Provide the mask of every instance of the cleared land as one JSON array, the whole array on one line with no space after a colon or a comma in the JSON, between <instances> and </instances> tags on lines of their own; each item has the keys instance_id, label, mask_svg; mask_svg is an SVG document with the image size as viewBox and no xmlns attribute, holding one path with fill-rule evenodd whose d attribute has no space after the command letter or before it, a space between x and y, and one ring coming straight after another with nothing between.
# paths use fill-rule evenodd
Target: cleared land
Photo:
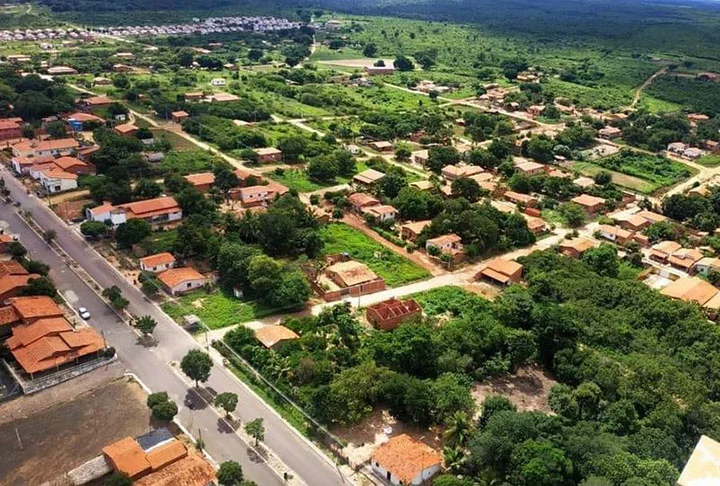
<instances>
[{"instance_id":1,"label":"cleared land","mask_svg":"<svg viewBox=\"0 0 720 486\"><path fill-rule=\"evenodd\" d=\"M137 436L150 430L151 417L145 402L146 396L141 387L125 378L80 396L72 400L26 417L19 418L0 426L0 470L3 476L0 485L37 485L50 480L100 454L103 447L126 436ZM22 450L18 445L16 430L22 441Z\"/></svg>"},{"instance_id":2,"label":"cleared land","mask_svg":"<svg viewBox=\"0 0 720 486\"><path fill-rule=\"evenodd\" d=\"M205 325L212 329L216 329L241 323L269 316L280 311L280 309L269 308L254 302L240 300L225 294L221 290L216 290L209 294L201 290L183 296L174 301L163 304L163 310L179 323L185 315L197 315Z\"/></svg>"}]
</instances>

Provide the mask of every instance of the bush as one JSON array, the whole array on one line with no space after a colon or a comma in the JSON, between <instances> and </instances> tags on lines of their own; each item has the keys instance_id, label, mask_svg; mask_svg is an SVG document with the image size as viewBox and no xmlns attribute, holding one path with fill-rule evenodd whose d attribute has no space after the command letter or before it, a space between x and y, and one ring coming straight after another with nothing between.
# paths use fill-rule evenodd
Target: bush
<instances>
[{"instance_id":1,"label":"bush","mask_svg":"<svg viewBox=\"0 0 720 486\"><path fill-rule=\"evenodd\" d=\"M152 415L155 419L165 421L171 421L178 412L177 406L172 400L168 400L160 403L151 408Z\"/></svg>"}]
</instances>

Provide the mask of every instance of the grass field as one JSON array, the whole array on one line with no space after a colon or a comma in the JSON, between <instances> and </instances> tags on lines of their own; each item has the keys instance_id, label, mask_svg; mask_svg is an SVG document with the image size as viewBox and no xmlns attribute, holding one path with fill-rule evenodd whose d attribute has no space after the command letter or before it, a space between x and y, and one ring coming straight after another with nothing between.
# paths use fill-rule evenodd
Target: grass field
<instances>
[{"instance_id":1,"label":"grass field","mask_svg":"<svg viewBox=\"0 0 720 486\"><path fill-rule=\"evenodd\" d=\"M614 183L625 188L645 194L649 194L657 190L657 187L653 184L640 178L607 169L590 162L577 162L571 167L583 175L591 177L602 171L608 172L612 175L612 179Z\"/></svg>"},{"instance_id":2,"label":"grass field","mask_svg":"<svg viewBox=\"0 0 720 486\"><path fill-rule=\"evenodd\" d=\"M254 302L244 301L225 294L218 289L209 294L201 290L186 294L175 301L163 304L163 310L178 323L186 315L194 314L198 316L206 326L212 329L216 329L241 323L265 317L277 313L280 309L270 308Z\"/></svg>"},{"instance_id":3,"label":"grass field","mask_svg":"<svg viewBox=\"0 0 720 486\"><path fill-rule=\"evenodd\" d=\"M179 173L184 175L194 173L211 170L219 158L201 150L193 150L180 152L174 151L170 152L160 164L161 168L166 171Z\"/></svg>"},{"instance_id":4,"label":"grass field","mask_svg":"<svg viewBox=\"0 0 720 486\"><path fill-rule=\"evenodd\" d=\"M700 158L694 161L706 167L715 167L720 165L720 154L713 154L711 155L707 155Z\"/></svg>"},{"instance_id":5,"label":"grass field","mask_svg":"<svg viewBox=\"0 0 720 486\"><path fill-rule=\"evenodd\" d=\"M454 286L446 286L419 293L411 296L421 305L425 314L429 316L434 316L447 313L455 315L460 315L471 310L475 312L479 310L489 309L489 302L485 299L477 295L467 291L460 287Z\"/></svg>"},{"instance_id":6,"label":"grass field","mask_svg":"<svg viewBox=\"0 0 720 486\"><path fill-rule=\"evenodd\" d=\"M352 258L365 264L384 280L388 286L394 287L431 276L427 271L404 257L396 254L370 238L363 233L344 224L330 224L321 229L320 234L325 244L324 253L328 255L342 253L348 253Z\"/></svg>"}]
</instances>

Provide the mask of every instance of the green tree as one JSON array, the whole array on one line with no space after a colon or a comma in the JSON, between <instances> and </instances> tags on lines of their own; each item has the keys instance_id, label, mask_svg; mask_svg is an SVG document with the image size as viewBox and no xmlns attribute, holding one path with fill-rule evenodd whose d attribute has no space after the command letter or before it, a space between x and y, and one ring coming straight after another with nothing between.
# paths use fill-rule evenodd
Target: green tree
<instances>
[{"instance_id":1,"label":"green tree","mask_svg":"<svg viewBox=\"0 0 720 486\"><path fill-rule=\"evenodd\" d=\"M488 395L483 401L481 407L480 422L481 426L487 424L495 414L502 412L515 412L517 409L515 405L506 397L501 395Z\"/></svg>"},{"instance_id":2,"label":"green tree","mask_svg":"<svg viewBox=\"0 0 720 486\"><path fill-rule=\"evenodd\" d=\"M158 183L153 180L149 179L141 179L136 185L133 192L136 198L141 199L151 199L159 197L163 192L162 188Z\"/></svg>"},{"instance_id":3,"label":"green tree","mask_svg":"<svg viewBox=\"0 0 720 486\"><path fill-rule=\"evenodd\" d=\"M257 418L245 424L245 430L249 435L255 439L255 445L257 446L260 441L264 440L264 436L265 430L263 420L262 418Z\"/></svg>"},{"instance_id":4,"label":"green tree","mask_svg":"<svg viewBox=\"0 0 720 486\"><path fill-rule=\"evenodd\" d=\"M558 210L570 228L577 228L583 225L586 219L586 215L581 206L571 202L566 202L559 205Z\"/></svg>"},{"instance_id":5,"label":"green tree","mask_svg":"<svg viewBox=\"0 0 720 486\"><path fill-rule=\"evenodd\" d=\"M11 255L13 259L18 260L24 257L27 253L26 249L20 242L16 241L12 241L7 244L7 252Z\"/></svg>"},{"instance_id":6,"label":"green tree","mask_svg":"<svg viewBox=\"0 0 720 486\"><path fill-rule=\"evenodd\" d=\"M98 221L84 221L80 226L80 230L83 235L89 238L94 239L98 239L103 237L107 235L108 230L108 226L104 222Z\"/></svg>"},{"instance_id":7,"label":"green tree","mask_svg":"<svg viewBox=\"0 0 720 486\"><path fill-rule=\"evenodd\" d=\"M132 486L133 480L125 472L115 471L108 476L104 481L104 486Z\"/></svg>"},{"instance_id":8,"label":"green tree","mask_svg":"<svg viewBox=\"0 0 720 486\"><path fill-rule=\"evenodd\" d=\"M147 397L146 403L149 408L153 408L156 405L163 402L169 401L169 397L166 391L158 392L152 393Z\"/></svg>"},{"instance_id":9,"label":"green tree","mask_svg":"<svg viewBox=\"0 0 720 486\"><path fill-rule=\"evenodd\" d=\"M115 238L119 248L130 248L135 244L140 242L152 234L152 230L150 224L146 221L142 219L130 219L130 220L119 225L115 233Z\"/></svg>"},{"instance_id":10,"label":"green tree","mask_svg":"<svg viewBox=\"0 0 720 486\"><path fill-rule=\"evenodd\" d=\"M458 411L451 416L445 423L446 427L444 434L445 442L452 447L463 447L471 432L470 420L466 412L462 411Z\"/></svg>"},{"instance_id":11,"label":"green tree","mask_svg":"<svg viewBox=\"0 0 720 486\"><path fill-rule=\"evenodd\" d=\"M520 486L560 486L573 484L573 466L571 461L567 458L562 450L554 446L551 442L544 440L537 441L531 439L523 443L513 451L511 462L511 478L512 484Z\"/></svg>"},{"instance_id":12,"label":"green tree","mask_svg":"<svg viewBox=\"0 0 720 486\"><path fill-rule=\"evenodd\" d=\"M220 486L242 486L244 479L244 474L241 465L234 461L226 461L221 463L216 475Z\"/></svg>"},{"instance_id":13,"label":"green tree","mask_svg":"<svg viewBox=\"0 0 720 486\"><path fill-rule=\"evenodd\" d=\"M238 397L236 394L229 392L225 392L217 395L214 400L214 405L223 409L226 413L226 418L235 410L238 403Z\"/></svg>"},{"instance_id":14,"label":"green tree","mask_svg":"<svg viewBox=\"0 0 720 486\"><path fill-rule=\"evenodd\" d=\"M617 249L614 244L604 243L597 247L589 249L582 256L582 261L595 271L599 275L609 277L617 277L619 269L619 262L617 256Z\"/></svg>"},{"instance_id":15,"label":"green tree","mask_svg":"<svg viewBox=\"0 0 720 486\"><path fill-rule=\"evenodd\" d=\"M171 421L175 416L178 412L178 408L174 401L170 400L166 400L158 403L154 405L151 409L152 414L155 419L163 421Z\"/></svg>"},{"instance_id":16,"label":"green tree","mask_svg":"<svg viewBox=\"0 0 720 486\"><path fill-rule=\"evenodd\" d=\"M362 51L364 56L367 57L373 57L375 56L377 52L377 48L375 44L371 42L370 42L366 44L365 44Z\"/></svg>"},{"instance_id":17,"label":"green tree","mask_svg":"<svg viewBox=\"0 0 720 486\"><path fill-rule=\"evenodd\" d=\"M30 279L26 287L21 290L21 295L26 296L47 296L53 298L57 297L57 289L51 280L48 277L42 276L41 277Z\"/></svg>"},{"instance_id":18,"label":"green tree","mask_svg":"<svg viewBox=\"0 0 720 486\"><path fill-rule=\"evenodd\" d=\"M198 387L200 382L206 382L209 378L212 366L212 360L208 354L198 349L192 349L183 358L180 364L181 370L190 378L195 381L195 386Z\"/></svg>"},{"instance_id":19,"label":"green tree","mask_svg":"<svg viewBox=\"0 0 720 486\"><path fill-rule=\"evenodd\" d=\"M135 327L140 330L143 335L147 336L152 334L154 330L157 325L157 321L149 315L144 316L135 318L134 323Z\"/></svg>"},{"instance_id":20,"label":"green tree","mask_svg":"<svg viewBox=\"0 0 720 486\"><path fill-rule=\"evenodd\" d=\"M395 60L393 66L399 71L412 71L415 67L413 63L410 59L405 56L398 56Z\"/></svg>"},{"instance_id":21,"label":"green tree","mask_svg":"<svg viewBox=\"0 0 720 486\"><path fill-rule=\"evenodd\" d=\"M451 188L452 194L456 197L462 197L471 202L476 202L481 196L484 191L475 180L468 177L460 177L452 182Z\"/></svg>"},{"instance_id":22,"label":"green tree","mask_svg":"<svg viewBox=\"0 0 720 486\"><path fill-rule=\"evenodd\" d=\"M334 161L328 157L321 156L313 159L309 163L307 171L310 178L317 181L326 182L334 181L338 174L338 168Z\"/></svg>"}]
</instances>

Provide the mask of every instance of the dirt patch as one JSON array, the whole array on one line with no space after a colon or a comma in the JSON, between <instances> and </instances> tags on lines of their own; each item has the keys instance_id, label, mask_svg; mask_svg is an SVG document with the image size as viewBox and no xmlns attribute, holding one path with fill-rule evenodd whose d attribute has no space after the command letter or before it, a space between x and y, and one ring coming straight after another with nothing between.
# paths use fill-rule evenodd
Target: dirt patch
<instances>
[{"instance_id":1,"label":"dirt patch","mask_svg":"<svg viewBox=\"0 0 720 486\"><path fill-rule=\"evenodd\" d=\"M502 293L500 289L484 282L475 282L462 285L462 288L470 292L474 293L492 301L496 298Z\"/></svg>"},{"instance_id":2,"label":"dirt patch","mask_svg":"<svg viewBox=\"0 0 720 486\"><path fill-rule=\"evenodd\" d=\"M552 413L548 403L548 398L551 388L558 383L543 370L537 367L524 367L514 374L475 384L471 392L479 410L484 399L490 395L501 395L507 397L520 411L538 411Z\"/></svg>"},{"instance_id":3,"label":"dirt patch","mask_svg":"<svg viewBox=\"0 0 720 486\"><path fill-rule=\"evenodd\" d=\"M63 403L34 414L22 417L0 426L0 450L4 451L0 458L0 471L4 472L0 485L40 484L53 479L64 472L70 470L99 455L103 447L126 436L132 437L148 432L151 428L150 414L145 402L146 396L139 385L127 379L122 379ZM22 443L22 449L17 438L18 434Z\"/></svg>"},{"instance_id":4,"label":"dirt patch","mask_svg":"<svg viewBox=\"0 0 720 486\"><path fill-rule=\"evenodd\" d=\"M442 450L442 430L439 426L426 429L403 423L394 418L387 409L378 408L357 425L352 427L343 427L337 426L332 428L331 432L347 444L342 452L353 468L370 460L373 451L381 444L387 441L390 437L402 434L406 434L425 443L436 450Z\"/></svg>"},{"instance_id":5,"label":"dirt patch","mask_svg":"<svg viewBox=\"0 0 720 486\"><path fill-rule=\"evenodd\" d=\"M358 67L356 68L372 67L377 61L377 59L361 58L356 59L343 59L322 61L318 61L319 64L334 65L348 67ZM393 59L384 59L385 66L393 66Z\"/></svg>"}]
</instances>

